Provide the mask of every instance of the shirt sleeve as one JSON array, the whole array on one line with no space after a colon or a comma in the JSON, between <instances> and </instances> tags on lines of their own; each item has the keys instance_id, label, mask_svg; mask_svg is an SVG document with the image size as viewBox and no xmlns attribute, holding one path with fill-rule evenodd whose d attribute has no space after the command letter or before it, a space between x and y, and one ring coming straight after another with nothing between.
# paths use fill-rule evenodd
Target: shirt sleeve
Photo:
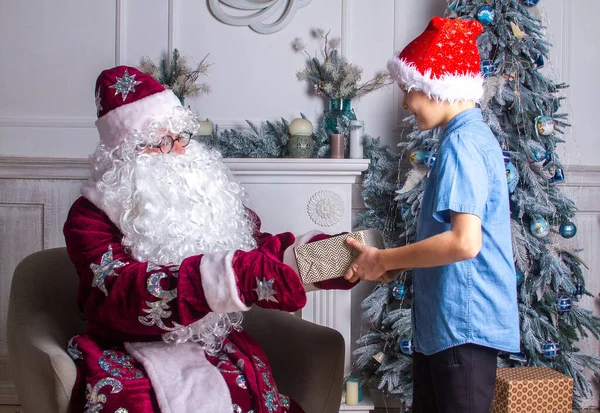
<instances>
[{"instance_id":1,"label":"shirt sleeve","mask_svg":"<svg viewBox=\"0 0 600 413\"><path fill-rule=\"evenodd\" d=\"M486 204L489 190L489 175L486 161L482 153L473 141L474 137L455 135L447 137L440 147L437 160L438 165L437 184L437 190L434 198L433 213L433 218L442 223L450 223L450 211L473 214L483 219Z\"/></svg>"}]
</instances>

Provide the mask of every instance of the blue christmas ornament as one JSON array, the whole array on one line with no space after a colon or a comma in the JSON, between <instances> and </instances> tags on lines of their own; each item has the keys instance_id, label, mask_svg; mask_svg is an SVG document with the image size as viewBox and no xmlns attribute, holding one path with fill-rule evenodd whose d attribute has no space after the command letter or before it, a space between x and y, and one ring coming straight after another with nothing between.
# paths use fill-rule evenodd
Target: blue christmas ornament
<instances>
[{"instance_id":1,"label":"blue christmas ornament","mask_svg":"<svg viewBox=\"0 0 600 413\"><path fill-rule=\"evenodd\" d=\"M543 238L547 236L550 230L548 222L544 219L544 218L540 217L532 221L531 225L530 226L530 230L533 235L538 238Z\"/></svg>"},{"instance_id":2,"label":"blue christmas ornament","mask_svg":"<svg viewBox=\"0 0 600 413\"><path fill-rule=\"evenodd\" d=\"M401 208L401 215L402 219L406 219L409 211L410 209L410 205L404 204Z\"/></svg>"},{"instance_id":3,"label":"blue christmas ornament","mask_svg":"<svg viewBox=\"0 0 600 413\"><path fill-rule=\"evenodd\" d=\"M427 167L432 168L434 165L437 158L437 153L433 151L427 151L424 159L424 163Z\"/></svg>"},{"instance_id":4,"label":"blue christmas ornament","mask_svg":"<svg viewBox=\"0 0 600 413\"><path fill-rule=\"evenodd\" d=\"M539 2L539 0L522 0L523 5L527 6L528 7L532 7L538 4Z\"/></svg>"},{"instance_id":5,"label":"blue christmas ornament","mask_svg":"<svg viewBox=\"0 0 600 413\"><path fill-rule=\"evenodd\" d=\"M546 136L550 135L554 132L555 124L554 120L548 116L537 116L534 121L536 134Z\"/></svg>"},{"instance_id":6,"label":"blue christmas ornament","mask_svg":"<svg viewBox=\"0 0 600 413\"><path fill-rule=\"evenodd\" d=\"M494 20L495 16L495 12L493 8L487 5L485 5L480 8L477 13L477 19L483 24L491 24Z\"/></svg>"},{"instance_id":7,"label":"blue christmas ornament","mask_svg":"<svg viewBox=\"0 0 600 413\"><path fill-rule=\"evenodd\" d=\"M494 62L491 60L484 60L481 64L481 71L485 77L488 77L494 74L496 69L495 66Z\"/></svg>"},{"instance_id":8,"label":"blue christmas ornament","mask_svg":"<svg viewBox=\"0 0 600 413\"><path fill-rule=\"evenodd\" d=\"M392 289L392 294L393 298L397 300L401 300L405 298L406 294L406 290L405 286L401 284L396 284Z\"/></svg>"},{"instance_id":9,"label":"blue christmas ornament","mask_svg":"<svg viewBox=\"0 0 600 413\"><path fill-rule=\"evenodd\" d=\"M508 188L510 193L513 193L518 183L519 179L519 174L515 166L510 162L509 161L506 165L506 172Z\"/></svg>"},{"instance_id":10,"label":"blue christmas ornament","mask_svg":"<svg viewBox=\"0 0 600 413\"><path fill-rule=\"evenodd\" d=\"M551 341L547 341L549 342L544 343L542 348L544 357L548 359L548 360L552 360L557 357L556 356L560 354L560 352L559 345L556 343Z\"/></svg>"},{"instance_id":11,"label":"blue christmas ornament","mask_svg":"<svg viewBox=\"0 0 600 413\"><path fill-rule=\"evenodd\" d=\"M422 164L425 158L426 154L423 150L417 150L410 153L409 160L412 165Z\"/></svg>"},{"instance_id":12,"label":"blue christmas ornament","mask_svg":"<svg viewBox=\"0 0 600 413\"><path fill-rule=\"evenodd\" d=\"M535 64L538 69L541 68L543 68L545 63L544 60L543 55L539 54L538 54L535 59Z\"/></svg>"},{"instance_id":13,"label":"blue christmas ornament","mask_svg":"<svg viewBox=\"0 0 600 413\"><path fill-rule=\"evenodd\" d=\"M400 343L400 350L401 350L403 354L410 356L413 354L413 345L412 340L406 339L402 339Z\"/></svg>"},{"instance_id":14,"label":"blue christmas ornament","mask_svg":"<svg viewBox=\"0 0 600 413\"><path fill-rule=\"evenodd\" d=\"M572 307L572 302L570 297L566 295L562 295L557 298L556 303L556 307L557 311L561 314L563 314L570 311Z\"/></svg>"},{"instance_id":15,"label":"blue christmas ornament","mask_svg":"<svg viewBox=\"0 0 600 413\"><path fill-rule=\"evenodd\" d=\"M553 96L552 103L552 109L554 113L558 111L560 107L560 101L558 98L554 97Z\"/></svg>"},{"instance_id":16,"label":"blue christmas ornament","mask_svg":"<svg viewBox=\"0 0 600 413\"><path fill-rule=\"evenodd\" d=\"M534 150L533 153L533 160L536 162L544 161L546 159L547 153L546 151L540 150Z\"/></svg>"},{"instance_id":17,"label":"blue christmas ornament","mask_svg":"<svg viewBox=\"0 0 600 413\"><path fill-rule=\"evenodd\" d=\"M576 301L580 301L582 299L583 295L583 285L577 282L576 287L573 293L573 297L574 297Z\"/></svg>"},{"instance_id":18,"label":"blue christmas ornament","mask_svg":"<svg viewBox=\"0 0 600 413\"><path fill-rule=\"evenodd\" d=\"M564 181L565 177L564 176L564 172L561 168L557 169L556 168L554 176L551 178L550 179L550 183L555 183Z\"/></svg>"},{"instance_id":19,"label":"blue christmas ornament","mask_svg":"<svg viewBox=\"0 0 600 413\"><path fill-rule=\"evenodd\" d=\"M569 221L569 222L562 223L559 229L560 234L565 238L571 238L575 236L577 232L577 228L574 223Z\"/></svg>"},{"instance_id":20,"label":"blue christmas ornament","mask_svg":"<svg viewBox=\"0 0 600 413\"><path fill-rule=\"evenodd\" d=\"M515 361L522 363L526 363L527 361L526 355L524 353L520 352L516 353L511 353L510 352L509 359Z\"/></svg>"},{"instance_id":21,"label":"blue christmas ornament","mask_svg":"<svg viewBox=\"0 0 600 413\"><path fill-rule=\"evenodd\" d=\"M505 165L509 163L511 158L511 156L510 152L506 151L504 151L502 152Z\"/></svg>"},{"instance_id":22,"label":"blue christmas ornament","mask_svg":"<svg viewBox=\"0 0 600 413\"><path fill-rule=\"evenodd\" d=\"M552 164L554 161L553 153L551 152L546 152L545 155L545 159L543 163L544 168L545 167Z\"/></svg>"}]
</instances>

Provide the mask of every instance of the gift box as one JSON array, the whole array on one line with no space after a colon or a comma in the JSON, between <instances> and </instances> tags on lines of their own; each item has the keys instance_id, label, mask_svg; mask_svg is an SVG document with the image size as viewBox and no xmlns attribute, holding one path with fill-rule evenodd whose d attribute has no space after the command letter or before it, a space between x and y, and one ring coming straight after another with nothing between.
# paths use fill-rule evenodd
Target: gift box
<instances>
[{"instance_id":1,"label":"gift box","mask_svg":"<svg viewBox=\"0 0 600 413\"><path fill-rule=\"evenodd\" d=\"M490 413L571 413L573 396L573 378L546 367L521 367L517 368L498 368L494 396Z\"/></svg>"},{"instance_id":2,"label":"gift box","mask_svg":"<svg viewBox=\"0 0 600 413\"><path fill-rule=\"evenodd\" d=\"M350 237L360 242L361 244L373 246L379 248L383 248L383 239L380 232L376 230L370 229L345 234L294 247L294 252L300 276L303 283L308 284L335 278L343 276L348 267L358 255L358 252L350 247L346 243L346 239Z\"/></svg>"}]
</instances>

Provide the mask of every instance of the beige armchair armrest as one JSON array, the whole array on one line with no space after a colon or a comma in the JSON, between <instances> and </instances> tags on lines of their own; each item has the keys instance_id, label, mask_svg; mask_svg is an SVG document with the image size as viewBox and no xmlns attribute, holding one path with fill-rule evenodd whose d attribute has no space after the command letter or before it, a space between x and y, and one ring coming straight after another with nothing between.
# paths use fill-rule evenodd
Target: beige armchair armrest
<instances>
[{"instance_id":1,"label":"beige armchair armrest","mask_svg":"<svg viewBox=\"0 0 600 413\"><path fill-rule=\"evenodd\" d=\"M307 413L337 413L340 407L343 382L344 360L344 340L341 334L335 330L303 320L292 314L254 306L245 316L243 327L263 348L270 361L275 381L281 393L291 397L300 404Z\"/></svg>"}]
</instances>

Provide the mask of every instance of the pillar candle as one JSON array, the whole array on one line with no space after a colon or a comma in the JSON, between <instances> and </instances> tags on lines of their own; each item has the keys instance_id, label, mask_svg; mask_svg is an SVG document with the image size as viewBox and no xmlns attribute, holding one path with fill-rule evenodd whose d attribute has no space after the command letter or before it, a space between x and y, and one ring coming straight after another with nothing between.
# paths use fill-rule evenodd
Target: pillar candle
<instances>
[{"instance_id":1,"label":"pillar candle","mask_svg":"<svg viewBox=\"0 0 600 413\"><path fill-rule=\"evenodd\" d=\"M208 136L212 135L212 123L209 121L201 121L199 130L198 135L201 136Z\"/></svg>"},{"instance_id":2,"label":"pillar candle","mask_svg":"<svg viewBox=\"0 0 600 413\"><path fill-rule=\"evenodd\" d=\"M364 155L363 152L363 146L362 139L364 127L364 122L359 120L350 120L349 153L349 157L355 159L362 159Z\"/></svg>"},{"instance_id":3,"label":"pillar candle","mask_svg":"<svg viewBox=\"0 0 600 413\"><path fill-rule=\"evenodd\" d=\"M345 397L346 405L350 405L349 406L358 404L358 390L359 384L357 380L352 380L349 378L346 382L346 393Z\"/></svg>"},{"instance_id":4,"label":"pillar candle","mask_svg":"<svg viewBox=\"0 0 600 413\"><path fill-rule=\"evenodd\" d=\"M330 136L331 158L341 159L344 158L344 134L331 134Z\"/></svg>"},{"instance_id":5,"label":"pillar candle","mask_svg":"<svg viewBox=\"0 0 600 413\"><path fill-rule=\"evenodd\" d=\"M313 132L313 128L312 124L309 120L302 118L298 118L293 120L290 124L289 129L290 135L299 135L310 136Z\"/></svg>"}]
</instances>

